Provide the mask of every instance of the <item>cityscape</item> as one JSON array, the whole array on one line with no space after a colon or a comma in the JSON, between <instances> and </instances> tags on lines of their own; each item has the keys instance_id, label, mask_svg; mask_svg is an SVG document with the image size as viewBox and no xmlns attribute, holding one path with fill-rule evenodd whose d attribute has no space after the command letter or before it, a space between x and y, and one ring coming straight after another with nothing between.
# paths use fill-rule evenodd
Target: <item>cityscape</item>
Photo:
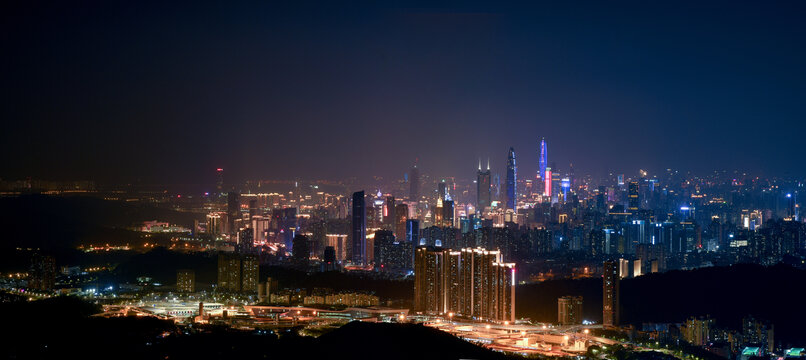
<instances>
[{"instance_id":1,"label":"cityscape","mask_svg":"<svg viewBox=\"0 0 806 360\"><path fill-rule=\"evenodd\" d=\"M262 358L608 359L719 360L806 359L803 300L806 293L806 221L800 211L806 200L806 173L798 161L803 150L803 41L806 7L786 3L652 4L638 3L432 4L268 4L13 4L3 17L9 34L1 41L12 55L5 61L3 115L11 124L2 136L4 170L0 171L0 204L3 234L0 268L0 312L9 328L0 355L8 359L73 358L199 359ZM534 70L527 62L556 62L554 69ZM655 47L685 50L671 57Z\"/></svg>"}]
</instances>

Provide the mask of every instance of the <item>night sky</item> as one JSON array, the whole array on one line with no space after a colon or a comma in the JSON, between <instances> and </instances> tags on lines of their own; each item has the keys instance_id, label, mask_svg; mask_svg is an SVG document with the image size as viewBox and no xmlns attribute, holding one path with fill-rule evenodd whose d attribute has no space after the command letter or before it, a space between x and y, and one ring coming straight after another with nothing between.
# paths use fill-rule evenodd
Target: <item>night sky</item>
<instances>
[{"instance_id":1,"label":"night sky","mask_svg":"<svg viewBox=\"0 0 806 360\"><path fill-rule=\"evenodd\" d=\"M654 171L671 167L686 170L742 169L773 175L806 175L802 161L806 111L806 2L717 2L635 1L477 3L462 1L441 4L382 1L375 3L241 2L201 3L57 1L53 3L13 0L0 4L0 58L2 178L89 179L112 181L202 182L211 179L215 167L224 167L231 178L291 178L402 177L417 157L422 171L438 176L472 177L479 157L490 157L495 171L502 174L509 146L516 148L520 176L535 176L540 137L547 139L550 159L564 172L572 161L577 173L601 173L611 170L634 174L640 167Z\"/></svg>"}]
</instances>

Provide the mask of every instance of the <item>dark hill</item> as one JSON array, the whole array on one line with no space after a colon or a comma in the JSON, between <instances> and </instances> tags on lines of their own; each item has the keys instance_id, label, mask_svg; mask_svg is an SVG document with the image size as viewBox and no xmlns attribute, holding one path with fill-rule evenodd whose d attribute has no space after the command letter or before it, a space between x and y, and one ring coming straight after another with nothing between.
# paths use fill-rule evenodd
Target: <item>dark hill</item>
<instances>
[{"instance_id":1,"label":"dark hill","mask_svg":"<svg viewBox=\"0 0 806 360\"><path fill-rule=\"evenodd\" d=\"M775 326L775 338L786 344L806 343L806 334L802 330L802 319L806 318L806 309L800 305L805 294L806 272L783 265L768 267L757 265L740 264L728 267L715 267L686 271L675 271L659 274L651 274L632 279L623 280L621 284L622 323L639 325L645 322L684 322L689 316L711 315L721 327L738 328L743 317L749 314L771 321ZM601 322L602 291L601 279L547 281L540 284L519 286L517 290L517 308L520 316L531 317L536 321L557 322L557 297L564 295L580 295L584 296L583 313L584 318Z\"/></svg>"},{"instance_id":2,"label":"dark hill","mask_svg":"<svg viewBox=\"0 0 806 360\"><path fill-rule=\"evenodd\" d=\"M467 342L442 331L415 324L396 324L351 322L329 333L322 335L317 339L318 349L325 352L320 354L322 358L354 359L359 358L400 359L505 359L510 358L502 354Z\"/></svg>"}]
</instances>

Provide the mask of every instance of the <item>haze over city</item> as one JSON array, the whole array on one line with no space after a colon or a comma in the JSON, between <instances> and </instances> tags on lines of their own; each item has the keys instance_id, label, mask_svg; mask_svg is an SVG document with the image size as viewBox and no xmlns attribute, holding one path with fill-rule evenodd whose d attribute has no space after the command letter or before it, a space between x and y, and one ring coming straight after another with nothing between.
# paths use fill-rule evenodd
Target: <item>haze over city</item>
<instances>
[{"instance_id":1,"label":"haze over city","mask_svg":"<svg viewBox=\"0 0 806 360\"><path fill-rule=\"evenodd\" d=\"M798 136L804 129L804 46L803 3L695 2L684 3L624 2L529 3L513 2L412 3L408 2L343 4L307 2L247 4L145 2L134 4L90 2L85 4L12 2L3 6L4 47L10 56L3 57L2 117L8 120L2 136L2 179L27 178L195 183L212 169L223 166L234 179L278 178L367 179L374 176L399 178L418 158L420 166L438 176L472 177L476 159L491 157L494 171L503 171L507 148L513 146L521 157L521 173L536 173L539 139L549 139L554 161L564 169L572 162L580 173L635 172L642 168L657 173L667 168L706 173L715 170L743 170L770 176L806 175L790 161L803 153Z\"/></svg>"}]
</instances>

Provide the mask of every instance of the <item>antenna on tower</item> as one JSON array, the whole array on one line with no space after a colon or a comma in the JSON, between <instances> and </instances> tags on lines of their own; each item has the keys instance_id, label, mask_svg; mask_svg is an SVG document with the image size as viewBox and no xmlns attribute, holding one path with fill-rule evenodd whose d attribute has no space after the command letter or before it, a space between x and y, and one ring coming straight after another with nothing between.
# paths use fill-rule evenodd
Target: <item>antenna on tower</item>
<instances>
[{"instance_id":1,"label":"antenna on tower","mask_svg":"<svg viewBox=\"0 0 806 360\"><path fill-rule=\"evenodd\" d=\"M490 160L488 156L487 170L490 170Z\"/></svg>"}]
</instances>

